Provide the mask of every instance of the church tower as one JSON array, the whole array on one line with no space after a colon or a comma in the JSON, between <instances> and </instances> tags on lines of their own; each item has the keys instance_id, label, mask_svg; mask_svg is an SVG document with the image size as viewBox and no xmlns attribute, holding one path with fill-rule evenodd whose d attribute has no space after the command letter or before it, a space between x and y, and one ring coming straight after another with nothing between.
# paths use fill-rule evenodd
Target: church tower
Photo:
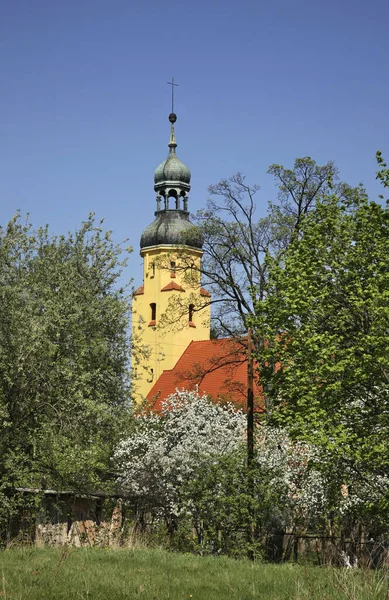
<instances>
[{"instance_id":1,"label":"church tower","mask_svg":"<svg viewBox=\"0 0 389 600\"><path fill-rule=\"evenodd\" d=\"M157 168L154 175L157 208L154 221L143 231L140 242L140 253L143 258L143 285L134 292L132 308L133 350L132 354L133 394L135 402L143 401L163 371L172 369L191 341L208 340L210 336L210 318L209 293L201 287L200 270L203 240L200 231L189 221L188 202L191 174L189 168L177 157L175 131L176 114L172 112L168 117L171 125L168 157Z\"/></svg>"}]
</instances>

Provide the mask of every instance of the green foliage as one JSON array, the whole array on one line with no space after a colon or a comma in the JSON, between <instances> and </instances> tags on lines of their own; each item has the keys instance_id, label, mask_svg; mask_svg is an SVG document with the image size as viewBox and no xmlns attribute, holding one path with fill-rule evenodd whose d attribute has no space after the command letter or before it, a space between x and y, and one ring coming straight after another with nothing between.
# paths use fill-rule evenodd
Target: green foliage
<instances>
[{"instance_id":1,"label":"green foliage","mask_svg":"<svg viewBox=\"0 0 389 600\"><path fill-rule=\"evenodd\" d=\"M204 461L196 471L196 475L184 485L181 494L186 506L192 529L196 531L196 538L188 536L186 549L190 549L203 554L212 553L221 553L236 557L246 557L248 550L256 559L262 556L265 535L271 530L272 518L277 511L281 512L277 490L271 486L271 473L263 469L256 468L251 480L248 475L246 451L243 448L229 455L216 457L213 461ZM254 527L253 536L248 536L250 525Z\"/></svg>"},{"instance_id":2,"label":"green foliage","mask_svg":"<svg viewBox=\"0 0 389 600\"><path fill-rule=\"evenodd\" d=\"M387 258L389 253L389 212L379 204L368 200L362 187L343 196L333 195L318 202L315 210L303 219L300 238L294 240L279 262L268 258L270 273L268 296L264 303L257 306L256 326L268 343L261 356L261 377L268 395L268 417L287 425L291 432L329 451L330 462L327 466L339 480L360 487L366 504L373 504L387 495L386 478L389 462L386 442L389 434L389 271Z\"/></svg>"},{"instance_id":3,"label":"green foliage","mask_svg":"<svg viewBox=\"0 0 389 600\"><path fill-rule=\"evenodd\" d=\"M389 188L389 168L387 167L387 163L385 162L383 157L381 151L377 151L376 156L376 160L379 167L379 169L377 172L376 178L381 181L382 185L387 188L388 186ZM381 199L383 199L383 196L380 196Z\"/></svg>"},{"instance_id":4,"label":"green foliage","mask_svg":"<svg viewBox=\"0 0 389 600\"><path fill-rule=\"evenodd\" d=\"M112 242L109 232L105 233L92 216L75 232L66 236L52 237L47 227L35 230L17 214L8 225L0 230L0 474L1 503L10 505L14 487L43 487L87 489L100 487L107 478L109 456L128 414L128 304L124 289L120 287L121 249Z\"/></svg>"}]
</instances>

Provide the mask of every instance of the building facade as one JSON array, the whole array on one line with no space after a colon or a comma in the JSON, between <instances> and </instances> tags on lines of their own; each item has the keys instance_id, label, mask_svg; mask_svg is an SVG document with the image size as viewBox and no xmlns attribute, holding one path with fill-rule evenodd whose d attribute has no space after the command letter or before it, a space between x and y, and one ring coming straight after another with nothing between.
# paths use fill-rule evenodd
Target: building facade
<instances>
[{"instance_id":1,"label":"building facade","mask_svg":"<svg viewBox=\"0 0 389 600\"><path fill-rule=\"evenodd\" d=\"M175 123L178 117L173 112L169 116L170 128L169 155L157 168L154 175L154 186L157 208L153 222L143 231L140 242L140 253L143 259L143 284L134 293L132 308L133 349L132 353L133 399L138 403L144 400L164 370L173 369L178 360L192 341L210 340L210 294L201 287L200 272L202 252L202 239L200 231L189 220L189 197L191 174L189 169L176 155Z\"/></svg>"}]
</instances>

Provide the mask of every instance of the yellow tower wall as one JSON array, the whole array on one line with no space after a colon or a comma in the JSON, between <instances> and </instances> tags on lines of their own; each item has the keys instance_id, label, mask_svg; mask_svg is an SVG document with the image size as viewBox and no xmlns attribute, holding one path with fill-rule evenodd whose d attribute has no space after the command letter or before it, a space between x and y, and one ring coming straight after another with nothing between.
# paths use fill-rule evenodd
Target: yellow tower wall
<instances>
[{"instance_id":1,"label":"yellow tower wall","mask_svg":"<svg viewBox=\"0 0 389 600\"><path fill-rule=\"evenodd\" d=\"M144 284L134 294L132 308L133 351L132 354L133 398L136 403L142 402L163 371L172 369L191 341L206 340L210 338L210 315L209 294L201 288L200 275L201 250L188 247L155 246L142 249L141 253L144 263ZM151 305L155 303L155 310Z\"/></svg>"}]
</instances>

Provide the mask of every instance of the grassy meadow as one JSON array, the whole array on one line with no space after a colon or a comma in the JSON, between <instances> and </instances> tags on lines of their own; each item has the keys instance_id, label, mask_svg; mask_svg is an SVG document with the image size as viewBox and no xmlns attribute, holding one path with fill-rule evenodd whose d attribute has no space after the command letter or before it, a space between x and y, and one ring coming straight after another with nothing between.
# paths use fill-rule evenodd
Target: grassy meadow
<instances>
[{"instance_id":1,"label":"grassy meadow","mask_svg":"<svg viewBox=\"0 0 389 600\"><path fill-rule=\"evenodd\" d=\"M56 549L15 548L0 552L0 600L122 600L126 599L155 600L247 600L255 598L274 600L384 600L389 599L388 580L383 572L308 567L292 564L274 565L224 558L203 557L170 553L164 551L136 549L132 550L77 549L70 547Z\"/></svg>"}]
</instances>

